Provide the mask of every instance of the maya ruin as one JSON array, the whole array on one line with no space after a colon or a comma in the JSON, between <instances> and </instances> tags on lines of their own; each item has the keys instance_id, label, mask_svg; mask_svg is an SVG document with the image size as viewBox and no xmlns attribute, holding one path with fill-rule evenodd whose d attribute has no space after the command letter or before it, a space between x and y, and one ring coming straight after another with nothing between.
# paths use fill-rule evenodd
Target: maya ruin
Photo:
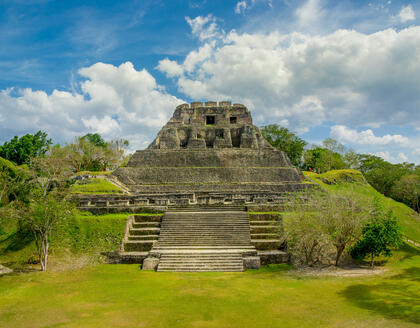
<instances>
[{"instance_id":1,"label":"maya ruin","mask_svg":"<svg viewBox=\"0 0 420 328\"><path fill-rule=\"evenodd\" d=\"M248 214L249 210L270 209L281 205L288 193L305 191L312 187L311 183L305 180L299 169L292 166L286 154L272 147L262 136L258 128L253 125L250 111L244 105L224 101L210 102L195 102L178 106L169 122L163 127L147 149L137 151L132 157L127 166L117 169L113 174L112 180L127 192L122 196L80 196L80 208L97 213L114 212L124 209L134 213L138 207L165 210L164 216L131 216L128 220L124 238L116 261L127 263L143 263L143 269L156 269L160 271L242 271L248 268L259 268L261 264L286 262L288 258L279 236L282 228L281 217L277 215L263 214Z\"/></svg>"}]
</instances>

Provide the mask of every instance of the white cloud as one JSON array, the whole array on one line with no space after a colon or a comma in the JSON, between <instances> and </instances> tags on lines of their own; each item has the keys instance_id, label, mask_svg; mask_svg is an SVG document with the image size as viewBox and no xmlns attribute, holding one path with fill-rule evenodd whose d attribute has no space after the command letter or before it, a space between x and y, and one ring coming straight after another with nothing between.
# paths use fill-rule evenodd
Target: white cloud
<instances>
[{"instance_id":1,"label":"white cloud","mask_svg":"<svg viewBox=\"0 0 420 328\"><path fill-rule=\"evenodd\" d=\"M183 62L178 63L185 71L177 80L179 90L193 99L229 99L246 104L253 112L257 124L280 121L288 122L290 129L304 131L313 126L319 125L321 121L334 121L337 125L378 127L384 124L401 125L408 124L420 126L420 97L420 85L417 80L420 75L420 25L397 31L389 29L370 34L365 34L350 30L339 30L331 34L314 36L298 33L282 34L277 31L263 34L231 32L217 40L204 41L198 50L191 51ZM317 107L309 113L303 110L305 99L316 99Z\"/></svg>"},{"instance_id":2,"label":"white cloud","mask_svg":"<svg viewBox=\"0 0 420 328\"><path fill-rule=\"evenodd\" d=\"M5 118L0 123L1 137L10 130L13 134L33 132L40 130L46 131L56 141L69 141L72 137L90 132L99 132L106 138L122 137L131 140L133 148L144 147L145 142L151 141L157 131L168 119L176 106L183 101L166 93L156 82L152 75L145 70L136 70L129 61L118 66L100 63L80 69L79 74L86 79L80 83L81 93L55 90L50 94L43 91L34 91L30 89L18 90L17 97L12 89L2 90L0 94L0 115Z\"/></svg>"},{"instance_id":3,"label":"white cloud","mask_svg":"<svg viewBox=\"0 0 420 328\"><path fill-rule=\"evenodd\" d=\"M202 41L208 39L216 38L221 37L224 33L218 26L216 22L216 18L210 14L205 17L201 16L198 16L192 20L189 16L185 17L186 21L190 26L192 30L192 34L197 37Z\"/></svg>"},{"instance_id":4,"label":"white cloud","mask_svg":"<svg viewBox=\"0 0 420 328\"><path fill-rule=\"evenodd\" d=\"M81 119L85 127L89 128L93 132L98 133L104 135L110 134L111 133L120 132L120 127L117 121L107 115L105 116L101 119L98 119L95 115L88 119L81 118L83 119Z\"/></svg>"},{"instance_id":5,"label":"white cloud","mask_svg":"<svg viewBox=\"0 0 420 328\"><path fill-rule=\"evenodd\" d=\"M398 16L399 16L401 22L404 23L408 21L416 20L415 19L415 14L413 9L411 5L406 5L408 6L403 6L400 11Z\"/></svg>"},{"instance_id":6,"label":"white cloud","mask_svg":"<svg viewBox=\"0 0 420 328\"><path fill-rule=\"evenodd\" d=\"M302 6L297 9L295 13L297 18L298 23L301 27L313 29L324 16L324 10L322 9L321 2L323 0L307 0Z\"/></svg>"},{"instance_id":7,"label":"white cloud","mask_svg":"<svg viewBox=\"0 0 420 328\"><path fill-rule=\"evenodd\" d=\"M166 73L165 74L169 77L173 77L182 75L184 70L181 65L180 65L175 61L169 60L167 57L159 62L156 68L161 71Z\"/></svg>"},{"instance_id":8,"label":"white cloud","mask_svg":"<svg viewBox=\"0 0 420 328\"><path fill-rule=\"evenodd\" d=\"M247 2L245 1L238 1L236 5L234 11L236 14L240 14L244 12L246 10L247 6Z\"/></svg>"},{"instance_id":9,"label":"white cloud","mask_svg":"<svg viewBox=\"0 0 420 328\"><path fill-rule=\"evenodd\" d=\"M398 163L407 162L408 158L407 157L404 153L401 152L396 155L397 156L392 156L389 151L384 151L380 152L374 153L374 155L380 157L389 162L394 163Z\"/></svg>"},{"instance_id":10,"label":"white cloud","mask_svg":"<svg viewBox=\"0 0 420 328\"><path fill-rule=\"evenodd\" d=\"M376 146L381 145L381 146L393 144L394 145L406 146L410 143L408 138L398 134L394 135L387 134L383 136L379 137L374 135L373 131L369 129L359 132L355 130L342 125L336 125L331 128L330 133L332 137L345 144L368 145Z\"/></svg>"}]
</instances>

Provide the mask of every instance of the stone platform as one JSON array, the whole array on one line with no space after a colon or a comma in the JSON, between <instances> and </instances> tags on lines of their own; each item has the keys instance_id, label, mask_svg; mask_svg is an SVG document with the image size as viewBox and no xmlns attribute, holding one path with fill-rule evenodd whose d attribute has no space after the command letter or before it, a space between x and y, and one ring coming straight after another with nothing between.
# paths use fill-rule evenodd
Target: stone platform
<instances>
[{"instance_id":1,"label":"stone platform","mask_svg":"<svg viewBox=\"0 0 420 328\"><path fill-rule=\"evenodd\" d=\"M247 268L258 268L261 262L266 264L288 261L281 238L282 230L281 217L248 215L246 208L266 208L270 206L281 207L292 193L311 191L313 184L305 180L299 169L293 166L285 153L273 147L265 140L257 127L253 125L251 114L245 106L228 102L195 102L178 106L170 119L147 149L137 151L125 167L118 168L112 176L128 193L124 195L91 196L79 195L79 208L97 213L124 211L134 212L141 207L160 209L166 213L162 217L133 216L128 220L126 232L120 251L122 262L143 262L144 268L162 271L242 271Z\"/></svg>"}]
</instances>

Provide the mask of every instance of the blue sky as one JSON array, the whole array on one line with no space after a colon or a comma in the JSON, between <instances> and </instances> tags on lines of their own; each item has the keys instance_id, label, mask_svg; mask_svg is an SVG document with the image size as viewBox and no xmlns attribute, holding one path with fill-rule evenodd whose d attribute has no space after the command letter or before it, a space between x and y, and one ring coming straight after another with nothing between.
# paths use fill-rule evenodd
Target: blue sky
<instances>
[{"instance_id":1,"label":"blue sky","mask_svg":"<svg viewBox=\"0 0 420 328\"><path fill-rule=\"evenodd\" d=\"M275 0L197 1L96 1L0 0L0 143L14 136L44 130L58 142L65 142L88 132L99 132L107 138L123 137L129 139L133 149L144 148L170 116L177 104L194 100L229 100L246 104L251 109L256 125L278 123L294 131L311 143L317 143L330 136L357 151L375 154L393 162L409 161L420 164L420 50L420 1L379 1Z\"/></svg>"}]
</instances>

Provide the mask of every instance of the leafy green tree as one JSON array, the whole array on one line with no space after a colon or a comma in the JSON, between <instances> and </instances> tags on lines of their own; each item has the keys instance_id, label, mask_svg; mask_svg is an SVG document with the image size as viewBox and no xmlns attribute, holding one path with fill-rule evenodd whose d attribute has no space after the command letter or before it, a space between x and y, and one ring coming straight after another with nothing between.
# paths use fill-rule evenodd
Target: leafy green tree
<instances>
[{"instance_id":1,"label":"leafy green tree","mask_svg":"<svg viewBox=\"0 0 420 328\"><path fill-rule=\"evenodd\" d=\"M286 128L280 127L276 124L263 126L261 130L263 136L271 145L280 150L285 152L288 156L292 164L299 167L301 166L304 149L307 143L302 139L295 134L291 132Z\"/></svg>"},{"instance_id":2,"label":"leafy green tree","mask_svg":"<svg viewBox=\"0 0 420 328\"><path fill-rule=\"evenodd\" d=\"M322 173L330 170L341 169L345 168L346 166L342 155L329 149L320 147L316 147L306 151L304 155L304 168L307 169L311 168L314 169L319 169Z\"/></svg>"},{"instance_id":3,"label":"leafy green tree","mask_svg":"<svg viewBox=\"0 0 420 328\"><path fill-rule=\"evenodd\" d=\"M66 165L62 158L55 156L33 158L30 164L32 175L30 201L29 205L21 204L21 208L27 208L22 215L26 223L29 227L33 235L42 271L47 269L49 250L49 238L52 231L63 219L69 218L73 215L74 205L69 198L69 178L72 173Z\"/></svg>"},{"instance_id":4,"label":"leafy green tree","mask_svg":"<svg viewBox=\"0 0 420 328\"><path fill-rule=\"evenodd\" d=\"M21 137L20 138L16 136L11 140L9 142L5 142L0 148L0 156L8 160L13 162L18 165L24 164L28 164L31 158L45 155L49 149L52 142L51 139L47 139L47 133L40 131L33 135L27 134Z\"/></svg>"},{"instance_id":5,"label":"leafy green tree","mask_svg":"<svg viewBox=\"0 0 420 328\"><path fill-rule=\"evenodd\" d=\"M84 136L81 138L88 141L94 145L94 146L106 148L107 146L107 144L101 136L97 133L93 134L89 133Z\"/></svg>"},{"instance_id":6,"label":"leafy green tree","mask_svg":"<svg viewBox=\"0 0 420 328\"><path fill-rule=\"evenodd\" d=\"M392 189L395 183L399 180L405 175L407 175L413 172L414 166L415 165L407 163L397 164L392 164L376 156L367 154L363 154L359 156L360 169L368 182L378 191L383 194L390 197L392 196Z\"/></svg>"},{"instance_id":7,"label":"leafy green tree","mask_svg":"<svg viewBox=\"0 0 420 328\"><path fill-rule=\"evenodd\" d=\"M374 267L374 259L382 254L388 257L392 256L391 247L399 247L403 242L403 236L400 224L392 211L386 212L384 210L378 199L376 198L373 203L373 210L371 218L362 229L362 236L360 240L356 242L352 248L350 253L352 257L360 260L370 257L370 266Z\"/></svg>"},{"instance_id":8,"label":"leafy green tree","mask_svg":"<svg viewBox=\"0 0 420 328\"><path fill-rule=\"evenodd\" d=\"M415 211L420 212L420 176L415 174L408 174L410 175L405 175L400 178L393 186L391 191L391 195L395 200L400 201L406 204L415 210Z\"/></svg>"}]
</instances>

